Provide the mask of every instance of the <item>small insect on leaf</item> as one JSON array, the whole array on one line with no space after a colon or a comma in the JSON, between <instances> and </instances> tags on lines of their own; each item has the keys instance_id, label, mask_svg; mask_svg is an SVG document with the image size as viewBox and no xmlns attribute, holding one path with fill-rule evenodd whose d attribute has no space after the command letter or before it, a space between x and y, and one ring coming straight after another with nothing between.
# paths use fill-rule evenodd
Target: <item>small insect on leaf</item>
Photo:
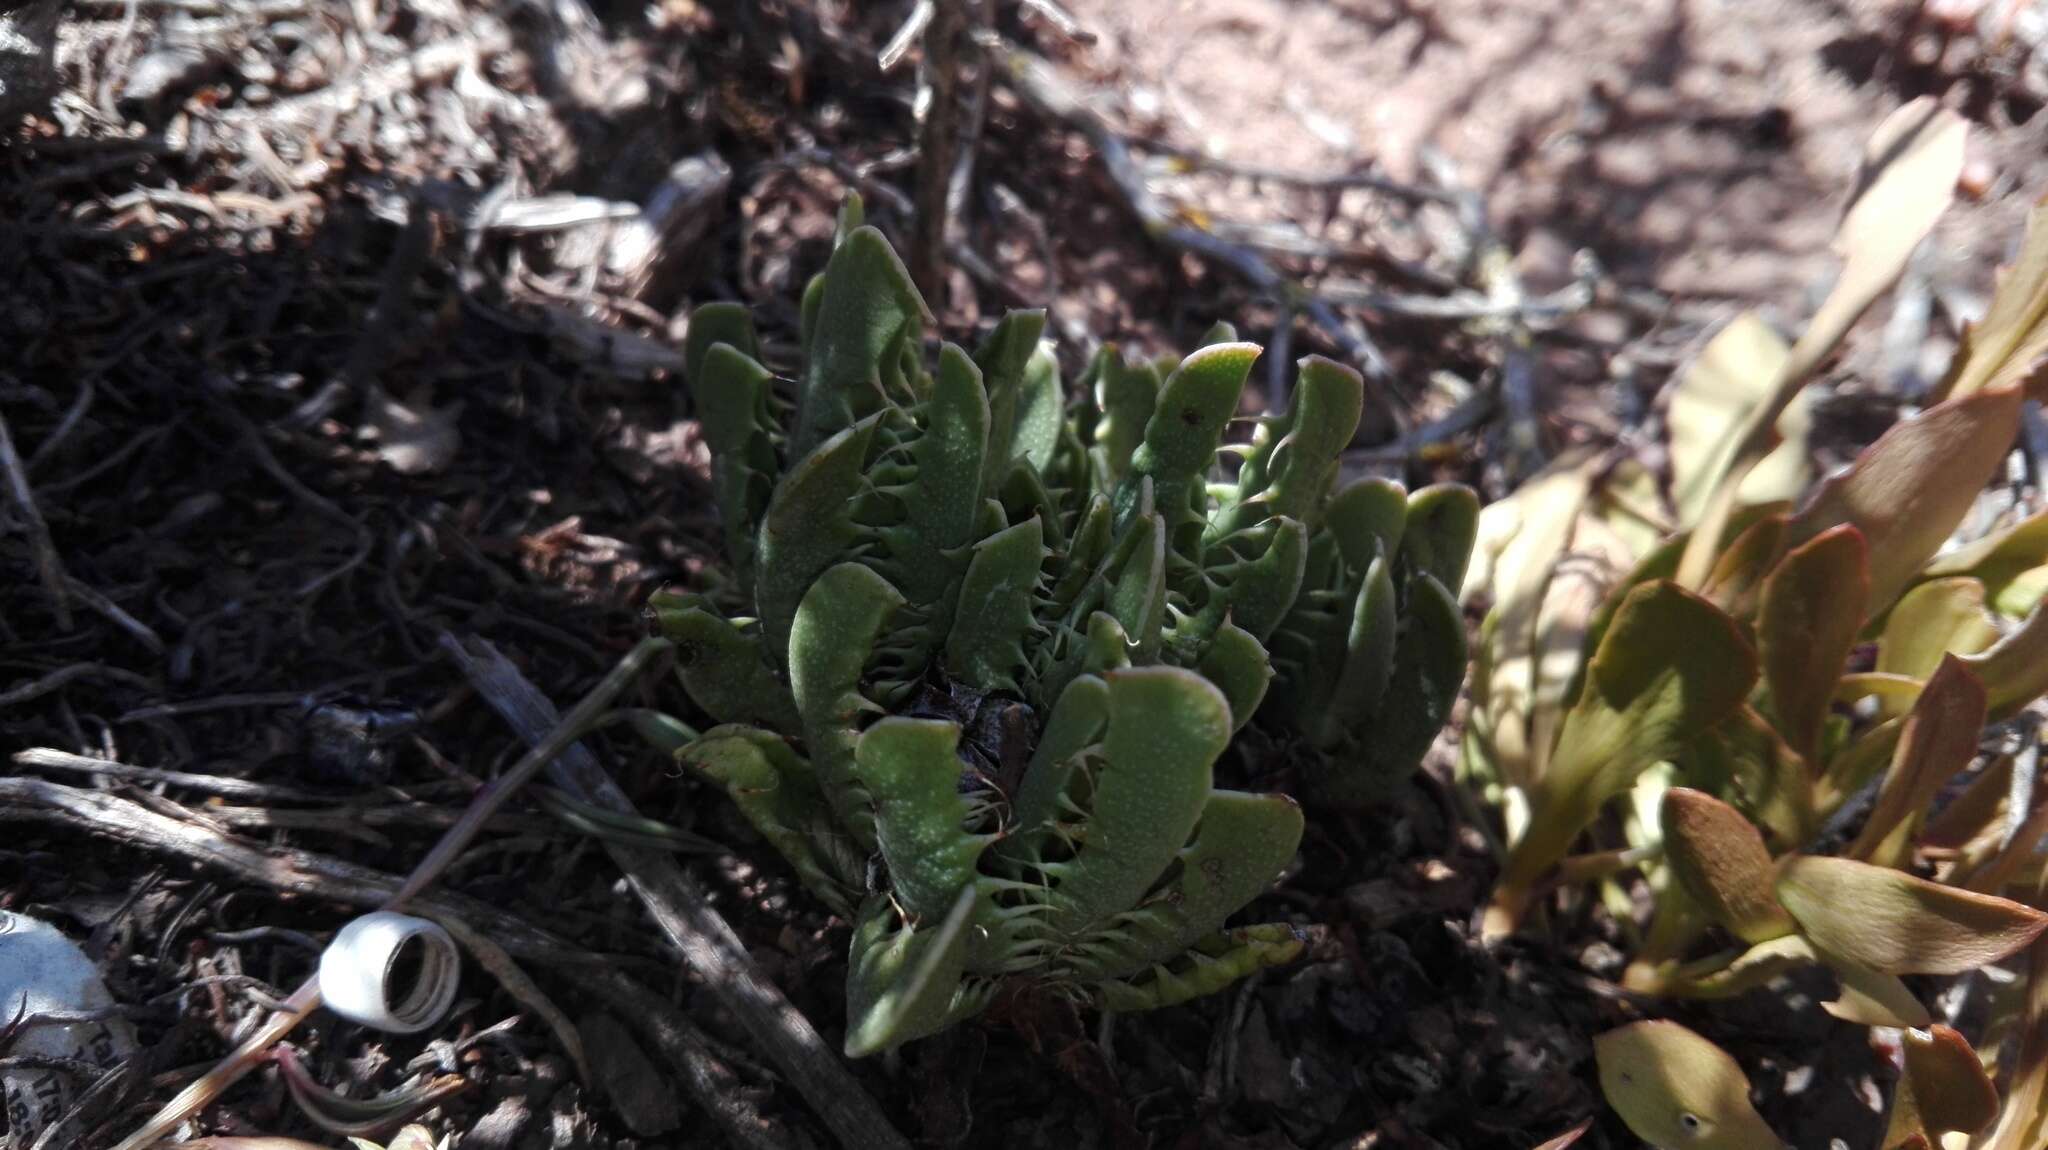
<instances>
[{"instance_id":1,"label":"small insect on leaf","mask_svg":"<svg viewBox=\"0 0 2048 1150\"><path fill-rule=\"evenodd\" d=\"M1785 1146L1749 1102L1749 1081L1736 1061L1714 1044L1674 1022L1655 1020L1631 1024L1599 1035L1594 1041L1601 1088L1608 1102L1634 1133L1661 1150L1769 1150Z\"/></svg>"}]
</instances>

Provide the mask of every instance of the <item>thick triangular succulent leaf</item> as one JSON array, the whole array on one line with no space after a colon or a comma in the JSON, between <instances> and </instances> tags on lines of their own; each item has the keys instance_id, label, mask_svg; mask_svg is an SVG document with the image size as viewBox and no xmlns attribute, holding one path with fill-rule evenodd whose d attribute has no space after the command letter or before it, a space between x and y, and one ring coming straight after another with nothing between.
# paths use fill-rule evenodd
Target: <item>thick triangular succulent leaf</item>
<instances>
[{"instance_id":1,"label":"thick triangular succulent leaf","mask_svg":"<svg viewBox=\"0 0 2048 1150\"><path fill-rule=\"evenodd\" d=\"M1115 915L1134 906L1187 842L1210 792L1212 765L1229 741L1232 720L1223 693L1194 672L1163 666L1130 668L1107 675L1111 706L1101 766L1095 778L1085 843L1060 873L1055 908L1045 921L1053 933L1070 938L1094 933Z\"/></svg>"},{"instance_id":2,"label":"thick triangular succulent leaf","mask_svg":"<svg viewBox=\"0 0 2048 1150\"><path fill-rule=\"evenodd\" d=\"M998 502L1003 512L1005 524L1019 523L1028 518L1040 520L1044 544L1055 552L1064 552L1067 546L1061 496L1055 494L1043 477L1020 458L1013 463L1003 483Z\"/></svg>"},{"instance_id":3,"label":"thick triangular succulent leaf","mask_svg":"<svg viewBox=\"0 0 2048 1150\"><path fill-rule=\"evenodd\" d=\"M1820 951L1884 974L1958 974L2006 957L2048 929L2048 914L2012 901L1948 887L1898 871L1845 858L1812 856L1793 858L1782 868L1776 886L1779 899Z\"/></svg>"},{"instance_id":4,"label":"thick triangular succulent leaf","mask_svg":"<svg viewBox=\"0 0 2048 1150\"><path fill-rule=\"evenodd\" d=\"M1012 833L999 841L995 849L999 856L1014 863L1036 866L1045 848L1049 825L1058 817L1060 799L1069 792L1074 772L1082 768L1080 755L1103 740L1112 710L1108 683L1100 676L1086 675L1075 678L1062 692L1047 721L1012 803Z\"/></svg>"},{"instance_id":5,"label":"thick triangular succulent leaf","mask_svg":"<svg viewBox=\"0 0 2048 1150\"><path fill-rule=\"evenodd\" d=\"M1344 643L1356 598L1337 590L1307 588L1301 593L1289 614L1265 641L1275 669L1275 679L1264 707L1273 713L1276 722L1298 731L1314 730L1320 722L1342 666Z\"/></svg>"},{"instance_id":6,"label":"thick triangular succulent leaf","mask_svg":"<svg viewBox=\"0 0 2048 1150\"><path fill-rule=\"evenodd\" d=\"M957 583L966 560L965 549L974 542L983 506L979 492L990 427L990 413L981 372L960 348L948 343L942 348L931 398L919 408L920 433L908 449L914 474L900 489L905 521L880 531L888 557L875 565L913 603L924 607L940 602Z\"/></svg>"},{"instance_id":7,"label":"thick triangular succulent leaf","mask_svg":"<svg viewBox=\"0 0 2048 1150\"><path fill-rule=\"evenodd\" d=\"M1192 562L1200 563L1201 522L1191 509L1191 495L1202 491L1223 432L1234 415L1246 379L1260 349L1252 344L1229 343L1204 348L1186 357L1161 387L1141 444L1134 450L1129 470L1118 485L1112 500L1118 530L1127 529L1143 512L1141 487L1149 479L1155 510L1166 518L1169 548Z\"/></svg>"},{"instance_id":8,"label":"thick triangular succulent leaf","mask_svg":"<svg viewBox=\"0 0 2048 1150\"><path fill-rule=\"evenodd\" d=\"M1401 568L1411 574L1428 574L1445 588L1461 587L1477 534L1479 510L1478 497L1471 489L1458 485L1440 483L1410 494L1399 549Z\"/></svg>"},{"instance_id":9,"label":"thick triangular succulent leaf","mask_svg":"<svg viewBox=\"0 0 2048 1150\"><path fill-rule=\"evenodd\" d=\"M1767 1126L1750 1101L1750 1083L1739 1065L1717 1046L1675 1022L1647 1020L1605 1032L1593 1039L1602 1093L1630 1130L1653 1146L1705 1150L1778 1150L1786 1144Z\"/></svg>"},{"instance_id":10,"label":"thick triangular succulent leaf","mask_svg":"<svg viewBox=\"0 0 2048 1150\"><path fill-rule=\"evenodd\" d=\"M1096 612L1088 619L1085 641L1080 651L1079 665L1081 674L1101 675L1133 666L1137 645L1116 618L1104 612Z\"/></svg>"},{"instance_id":11,"label":"thick triangular succulent leaf","mask_svg":"<svg viewBox=\"0 0 2048 1150\"><path fill-rule=\"evenodd\" d=\"M864 198L857 192L849 192L842 200L839 208L835 215L835 226L833 238L833 251L837 251L855 232L866 224Z\"/></svg>"},{"instance_id":12,"label":"thick triangular succulent leaf","mask_svg":"<svg viewBox=\"0 0 2048 1150\"><path fill-rule=\"evenodd\" d=\"M2022 397L2013 391L1978 393L1948 401L1893 426L1844 471L1828 479L1810 503L1792 519L1785 545L1794 548L1840 525L1853 525L1865 536L1870 560L1870 604L1881 607L1891 604L1954 531L2000 465L2018 430Z\"/></svg>"},{"instance_id":13,"label":"thick triangular succulent leaf","mask_svg":"<svg viewBox=\"0 0 2048 1150\"><path fill-rule=\"evenodd\" d=\"M854 753L861 725L878 708L860 692L861 679L883 626L905 600L879 575L860 564L841 563L822 574L810 588L796 614L789 647L791 689L821 786L832 806L855 840L865 847L874 844L873 812L854 775Z\"/></svg>"},{"instance_id":14,"label":"thick triangular succulent leaf","mask_svg":"<svg viewBox=\"0 0 2048 1150\"><path fill-rule=\"evenodd\" d=\"M1789 552L1763 582L1756 621L1758 650L1770 712L1791 748L1809 761L1817 761L1823 724L1827 717L1835 689L1863 623L1869 589L1869 558L1863 536L1851 525L1829 530Z\"/></svg>"},{"instance_id":15,"label":"thick triangular succulent leaf","mask_svg":"<svg viewBox=\"0 0 2048 1150\"><path fill-rule=\"evenodd\" d=\"M987 384L988 405L991 415L988 457L979 490L985 495L994 495L1012 460L1021 453L1016 446L1020 411L1024 410L1027 368L1038 348L1047 317L1042 310L1020 310L1007 312L976 351L975 359Z\"/></svg>"},{"instance_id":16,"label":"thick triangular succulent leaf","mask_svg":"<svg viewBox=\"0 0 2048 1150\"><path fill-rule=\"evenodd\" d=\"M1040 521L1033 517L976 543L964 578L959 582L959 598L946 648L946 669L952 676L981 690L1021 691L1015 675L1025 662L1024 639L1033 622L1032 607L1045 557Z\"/></svg>"},{"instance_id":17,"label":"thick triangular succulent leaf","mask_svg":"<svg viewBox=\"0 0 2048 1150\"><path fill-rule=\"evenodd\" d=\"M1366 477L1347 485L1331 498L1323 513L1323 523L1333 536L1347 566L1356 571L1363 572L1378 555L1399 555L1409 509L1409 495L1398 483L1375 477Z\"/></svg>"},{"instance_id":18,"label":"thick triangular succulent leaf","mask_svg":"<svg viewBox=\"0 0 2048 1150\"><path fill-rule=\"evenodd\" d=\"M1528 833L1511 848L1503 878L1485 920L1488 934L1511 933L1525 907L1528 895L1609 800L1625 792L1644 769L1676 755L1686 743L1735 712L1759 675L1755 655L1735 623L1703 599L1670 582L1656 581L1633 588L1622 601L1588 665L1583 692L1565 718L1548 775L1533 796Z\"/></svg>"},{"instance_id":19,"label":"thick triangular succulent leaf","mask_svg":"<svg viewBox=\"0 0 2048 1150\"><path fill-rule=\"evenodd\" d=\"M1872 812L1846 853L1851 857L1882 866L1903 868L1911 863L1914 836L1936 796L1975 759L1986 716L1987 698L1983 684L1955 656L1947 656L1929 679L1912 707Z\"/></svg>"},{"instance_id":20,"label":"thick triangular succulent leaf","mask_svg":"<svg viewBox=\"0 0 2048 1150\"><path fill-rule=\"evenodd\" d=\"M1065 545L1064 554L1057 566L1060 571L1048 593L1047 614L1054 618L1065 617L1091 585L1099 569L1110 556L1115 540L1112 529L1112 514L1106 497L1097 494L1090 497Z\"/></svg>"},{"instance_id":21,"label":"thick triangular succulent leaf","mask_svg":"<svg viewBox=\"0 0 2048 1150\"><path fill-rule=\"evenodd\" d=\"M1134 643L1138 659L1149 659L1161 646L1166 609L1166 575L1167 535L1164 519L1156 513L1139 517L1126 528L1127 533L1120 546L1119 566L1113 571L1106 607Z\"/></svg>"},{"instance_id":22,"label":"thick triangular succulent leaf","mask_svg":"<svg viewBox=\"0 0 2048 1150\"><path fill-rule=\"evenodd\" d=\"M792 456L800 459L838 433L889 405L884 378L905 346L913 346L929 312L899 257L878 230L864 226L853 229L836 247L827 266L807 344L808 352L791 443Z\"/></svg>"},{"instance_id":23,"label":"thick triangular succulent leaf","mask_svg":"<svg viewBox=\"0 0 2048 1150\"><path fill-rule=\"evenodd\" d=\"M838 828L810 765L773 734L750 727L716 727L678 753L679 761L717 782L756 830L788 861L805 885L837 914L851 914L860 887L865 854Z\"/></svg>"},{"instance_id":24,"label":"thick triangular succulent leaf","mask_svg":"<svg viewBox=\"0 0 2048 1150\"><path fill-rule=\"evenodd\" d=\"M1066 952L1063 962L1076 978L1127 978L1171 959L1221 929L1226 919L1272 883L1295 855L1304 823L1299 807L1285 795L1215 791L1208 799L1193 841L1180 851L1170 879L1130 912L1119 916L1096 937L1077 941Z\"/></svg>"},{"instance_id":25,"label":"thick triangular succulent leaf","mask_svg":"<svg viewBox=\"0 0 2048 1150\"><path fill-rule=\"evenodd\" d=\"M816 334L823 301L826 278L823 272L818 272L807 281L799 305L800 324L799 337L804 353L808 358Z\"/></svg>"},{"instance_id":26,"label":"thick triangular succulent leaf","mask_svg":"<svg viewBox=\"0 0 2048 1150\"><path fill-rule=\"evenodd\" d=\"M750 308L738 302L717 301L702 304L691 310L685 334L683 353L685 379L701 405L704 376L703 369L708 353L717 344L727 344L738 354L751 360L760 359L760 350Z\"/></svg>"},{"instance_id":27,"label":"thick triangular succulent leaf","mask_svg":"<svg viewBox=\"0 0 2048 1150\"><path fill-rule=\"evenodd\" d=\"M1952 202L1965 162L1968 122L1930 97L1919 97L1901 106L1885 118L1867 141L1857 186L1835 236L1835 246L1844 258L1843 270L1792 352L1794 358L1815 366L1840 342L1857 318L1903 274L1912 254Z\"/></svg>"},{"instance_id":28,"label":"thick triangular succulent leaf","mask_svg":"<svg viewBox=\"0 0 2048 1150\"><path fill-rule=\"evenodd\" d=\"M1419 574L1410 580L1407 612L1395 647L1392 673L1375 712L1353 728L1350 743L1314 775L1316 795L1337 805L1357 805L1385 800L1410 778L1448 721L1461 688L1468 661L1463 615L1450 591L1431 575Z\"/></svg>"},{"instance_id":29,"label":"thick triangular succulent leaf","mask_svg":"<svg viewBox=\"0 0 2048 1150\"><path fill-rule=\"evenodd\" d=\"M800 721L789 693L769 665L758 626L743 629L709 611L698 597L658 595L649 603L659 632L673 643L678 676L694 702L720 724L742 723L762 725L790 735L800 732Z\"/></svg>"},{"instance_id":30,"label":"thick triangular succulent leaf","mask_svg":"<svg viewBox=\"0 0 2048 1150\"><path fill-rule=\"evenodd\" d=\"M1203 580L1208 598L1195 612L1176 618L1168 638L1179 663L1198 656L1227 619L1263 642L1283 620L1301 590L1308 549L1307 529L1296 519L1276 517L1239 532L1206 553Z\"/></svg>"},{"instance_id":31,"label":"thick triangular succulent leaf","mask_svg":"<svg viewBox=\"0 0 2048 1150\"><path fill-rule=\"evenodd\" d=\"M1231 621L1262 643L1291 609L1302 587L1308 544L1308 531L1304 523L1290 518L1270 520L1271 536L1262 554L1234 571L1228 594Z\"/></svg>"},{"instance_id":32,"label":"thick triangular succulent leaf","mask_svg":"<svg viewBox=\"0 0 2048 1150\"><path fill-rule=\"evenodd\" d=\"M1240 468L1235 489L1213 514L1205 537L1211 544L1234 532L1250 528L1274 516L1285 516L1313 526L1334 480L1340 452L1350 443L1363 411L1363 379L1357 371L1316 355L1300 360L1296 384L1286 413L1262 419Z\"/></svg>"},{"instance_id":33,"label":"thick triangular succulent leaf","mask_svg":"<svg viewBox=\"0 0 2048 1150\"><path fill-rule=\"evenodd\" d=\"M1393 673L1399 623L1395 589L1388 559L1378 557L1368 567L1353 608L1341 672L1322 716L1317 740L1327 747L1342 740L1350 731L1369 721L1378 711ZM1425 601L1412 605L1417 612L1427 611L1431 605Z\"/></svg>"},{"instance_id":34,"label":"thick triangular succulent leaf","mask_svg":"<svg viewBox=\"0 0 2048 1150\"><path fill-rule=\"evenodd\" d=\"M727 551L742 582L751 576L758 525L768 505L780 468L774 445L769 405L773 374L732 344L721 342L710 346L691 376L698 417L712 455L714 498L719 509Z\"/></svg>"},{"instance_id":35,"label":"thick triangular succulent leaf","mask_svg":"<svg viewBox=\"0 0 2048 1150\"><path fill-rule=\"evenodd\" d=\"M939 1031L959 1018L970 928L979 892L973 887L963 888L941 922L921 927L903 922L887 896L871 896L862 908L851 944L847 984L848 1023L844 1049L849 1058L865 1057Z\"/></svg>"},{"instance_id":36,"label":"thick triangular succulent leaf","mask_svg":"<svg viewBox=\"0 0 2048 1150\"><path fill-rule=\"evenodd\" d=\"M1258 971L1292 962L1306 948L1308 937L1302 930L1282 924L1268 924L1238 928L1215 935L1182 952L1179 960L1155 965L1147 975L1092 984L1095 996L1105 1010L1133 1012L1175 1005L1217 992Z\"/></svg>"},{"instance_id":37,"label":"thick triangular succulent leaf","mask_svg":"<svg viewBox=\"0 0 2048 1150\"><path fill-rule=\"evenodd\" d=\"M1099 419L1092 431L1092 441L1102 450L1105 488L1114 489L1128 473L1134 453L1144 438L1146 428L1153 414L1163 380L1157 368L1149 363L1127 364L1114 345L1106 345L1099 354L1095 396Z\"/></svg>"},{"instance_id":38,"label":"thick triangular succulent leaf","mask_svg":"<svg viewBox=\"0 0 2048 1150\"><path fill-rule=\"evenodd\" d=\"M874 802L877 843L888 866L893 894L906 913L919 920L941 916L975 877L976 862L993 837L965 831L971 810L961 788L962 763L956 752L961 730L952 722L894 717L880 719L860 735L856 750L856 778Z\"/></svg>"},{"instance_id":39,"label":"thick triangular succulent leaf","mask_svg":"<svg viewBox=\"0 0 2048 1150\"><path fill-rule=\"evenodd\" d=\"M763 518L756 551L755 598L771 656L784 660L797 607L815 580L827 569L849 557L861 534L851 515L854 498L862 491L862 475L878 424L870 418L839 432L794 467L779 484Z\"/></svg>"},{"instance_id":40,"label":"thick triangular succulent leaf","mask_svg":"<svg viewBox=\"0 0 2048 1150\"><path fill-rule=\"evenodd\" d=\"M1027 362L1019 390L1017 410L1010 450L1013 460L1020 460L1037 473L1043 474L1051 467L1065 429L1065 398L1057 359L1049 345L1040 343Z\"/></svg>"},{"instance_id":41,"label":"thick triangular succulent leaf","mask_svg":"<svg viewBox=\"0 0 2048 1150\"><path fill-rule=\"evenodd\" d=\"M1693 898L1709 911L1724 928L1747 943L1758 944L1792 933L1796 925L1778 902L1773 889L1775 865L1759 831L1740 811L1700 791L1676 786L1666 791L1661 807L1661 823L1667 861Z\"/></svg>"},{"instance_id":42,"label":"thick triangular succulent leaf","mask_svg":"<svg viewBox=\"0 0 2048 1150\"><path fill-rule=\"evenodd\" d=\"M1966 576L1951 576L1920 583L1905 594L1891 610L1878 641L1875 671L1921 680L1931 676L1947 654L1970 655L1979 653L1998 639L1998 631L1985 611L1985 587L1978 579Z\"/></svg>"},{"instance_id":43,"label":"thick triangular succulent leaf","mask_svg":"<svg viewBox=\"0 0 2048 1150\"><path fill-rule=\"evenodd\" d=\"M1235 730L1241 730L1257 711L1269 688L1274 673L1266 649L1252 633L1226 622L1216 633L1196 665L1196 671L1222 691L1230 706Z\"/></svg>"},{"instance_id":44,"label":"thick triangular succulent leaf","mask_svg":"<svg viewBox=\"0 0 2048 1150\"><path fill-rule=\"evenodd\" d=\"M1037 688L1036 705L1045 705L1060 698L1071 682L1081 675L1100 674L1132 665L1136 646L1118 621L1106 612L1098 611L1090 614L1080 631L1062 627L1060 638L1064 646L1054 653L1057 658L1039 670L1034 684Z\"/></svg>"}]
</instances>

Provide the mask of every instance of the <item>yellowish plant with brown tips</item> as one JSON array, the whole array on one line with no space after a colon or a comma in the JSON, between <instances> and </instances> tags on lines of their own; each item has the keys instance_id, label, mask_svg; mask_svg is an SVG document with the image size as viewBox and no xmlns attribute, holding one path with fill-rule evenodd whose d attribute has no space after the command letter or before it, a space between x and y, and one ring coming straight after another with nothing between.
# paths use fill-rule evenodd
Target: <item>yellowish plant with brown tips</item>
<instances>
[{"instance_id":1,"label":"yellowish plant with brown tips","mask_svg":"<svg viewBox=\"0 0 2048 1150\"><path fill-rule=\"evenodd\" d=\"M2039 844L2048 833L2048 806L2011 781L2035 729L2019 718L2048 687L2048 513L2015 516L1960 546L1955 537L2016 441L2025 402L2048 391L2048 202L2034 208L2023 248L1923 410L1901 421L1839 473L1813 485L1797 443L1803 387L1863 312L1889 287L1949 201L1962 162L1963 122L1928 101L1915 101L1880 128L1839 236L1844 270L1805 330L1789 344L1752 316L1726 326L1674 388L1671 490L1627 457L1575 456L1484 514L1467 594L1491 599L1475 664L1463 770L1504 811L1504 866L1482 924L1496 938L1589 889L1632 940L1626 986L1653 995L1711 999L1746 992L1800 966L1826 966L1841 985L1828 1010L1850 1023L1906 1029L1906 1069L1883 1150L1976 1136L1978 1150L2038 1150L2048 1133L2048 914ZM1680 1122L1701 1083L1721 1082L1722 1121L1756 1138L1724 1062L1699 1051L1697 1037L1654 1028L1602 1039L1602 1082L1631 1127L1659 1145L1768 1144L1703 1140ZM2018 1033L2020 1059L2001 1069L2010 1099L2001 1115L1992 1078L1963 1035L1942 1027L1901 975L1954 975L2026 952L2037 986L1983 1040ZM1644 1059L1693 1068L1610 1076L1609 1062Z\"/></svg>"}]
</instances>

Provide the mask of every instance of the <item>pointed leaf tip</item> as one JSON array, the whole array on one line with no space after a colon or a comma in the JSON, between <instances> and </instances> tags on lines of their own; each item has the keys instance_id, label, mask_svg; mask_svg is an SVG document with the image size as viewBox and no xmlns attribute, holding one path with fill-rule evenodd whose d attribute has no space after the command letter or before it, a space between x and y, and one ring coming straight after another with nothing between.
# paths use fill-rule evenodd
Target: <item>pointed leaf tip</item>
<instances>
[{"instance_id":1,"label":"pointed leaf tip","mask_svg":"<svg viewBox=\"0 0 2048 1150\"><path fill-rule=\"evenodd\" d=\"M2001 959L2033 941L2048 927L2048 914L2013 901L1949 887L1894 870L1842 857L1793 858L1782 867L1776 886L1779 899L1818 949L1869 969L1889 974L1958 974Z\"/></svg>"}]
</instances>

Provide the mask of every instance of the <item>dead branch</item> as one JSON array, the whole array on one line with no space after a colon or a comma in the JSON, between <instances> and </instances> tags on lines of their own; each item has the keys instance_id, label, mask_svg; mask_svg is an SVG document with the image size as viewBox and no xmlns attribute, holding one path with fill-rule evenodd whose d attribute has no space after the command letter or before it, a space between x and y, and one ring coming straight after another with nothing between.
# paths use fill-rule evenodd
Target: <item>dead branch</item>
<instances>
[{"instance_id":1,"label":"dead branch","mask_svg":"<svg viewBox=\"0 0 2048 1150\"><path fill-rule=\"evenodd\" d=\"M0 472L4 470L9 494L20 514L40 579L48 596L60 630L70 632L73 620L69 605L67 576L29 482L23 462L16 449L5 416L0 414Z\"/></svg>"},{"instance_id":2,"label":"dead branch","mask_svg":"<svg viewBox=\"0 0 2048 1150\"><path fill-rule=\"evenodd\" d=\"M920 72L923 82L919 96L923 114L919 140L919 160L910 271L922 294L941 312L946 305L945 258L950 216L950 190L955 154L960 142L962 114L959 91L966 22L965 0L937 0L924 36L924 56Z\"/></svg>"},{"instance_id":3,"label":"dead branch","mask_svg":"<svg viewBox=\"0 0 2048 1150\"><path fill-rule=\"evenodd\" d=\"M17 752L12 760L19 765L54 770L71 771L139 783L164 784L195 790L203 793L262 802L321 802L323 797L314 793L220 775L162 770L80 755L51 748L37 747Z\"/></svg>"},{"instance_id":4,"label":"dead branch","mask_svg":"<svg viewBox=\"0 0 2048 1150\"><path fill-rule=\"evenodd\" d=\"M669 855L607 841L605 845L649 913L712 993L744 1023L776 1066L849 1150L908 1150L909 1145L799 1011L761 973L729 925L704 899L693 880ZM446 634L441 643L477 691L522 739L533 746L563 726L552 703L488 642L476 638L465 644ZM558 748L547 769L552 782L578 800L627 815L636 814L631 801L581 742Z\"/></svg>"},{"instance_id":5,"label":"dead branch","mask_svg":"<svg viewBox=\"0 0 2048 1150\"><path fill-rule=\"evenodd\" d=\"M286 893L367 908L383 907L402 890L399 877L338 859L292 848L260 848L106 792L89 791L34 778L0 778L0 822L32 821L64 826L148 852L173 854L237 879ZM576 984L603 1001L663 1052L693 1098L736 1144L755 1150L787 1150L800 1144L796 1137L757 1109L740 1089L740 1081L717 1055L710 1041L668 1002L602 958L481 899L446 891L413 899L411 909L428 917L455 917L515 957L574 969Z\"/></svg>"}]
</instances>

